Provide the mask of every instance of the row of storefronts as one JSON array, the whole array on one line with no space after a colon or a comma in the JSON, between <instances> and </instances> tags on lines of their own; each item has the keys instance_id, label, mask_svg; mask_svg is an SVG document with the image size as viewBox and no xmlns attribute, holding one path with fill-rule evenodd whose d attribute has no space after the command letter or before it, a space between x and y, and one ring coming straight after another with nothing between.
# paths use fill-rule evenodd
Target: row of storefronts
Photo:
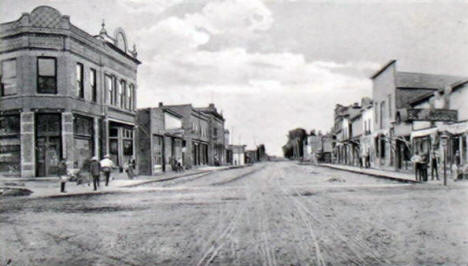
<instances>
[{"instance_id":1,"label":"row of storefronts","mask_svg":"<svg viewBox=\"0 0 468 266\"><path fill-rule=\"evenodd\" d=\"M152 175L163 172L178 170L178 166L186 169L208 165L221 165L226 164L226 154L224 132L224 118L217 111L214 105L210 104L207 108L195 108L191 104L179 105L163 105L161 102L158 107L144 108L138 110L137 115L138 132L137 136L138 142L138 150L137 163L140 174Z\"/></svg>"},{"instance_id":2,"label":"row of storefronts","mask_svg":"<svg viewBox=\"0 0 468 266\"><path fill-rule=\"evenodd\" d=\"M115 29L113 35L108 35L104 22L98 35L92 35L71 24L70 17L49 6L40 6L28 13L23 13L18 20L0 24L0 34L2 41L0 48L0 175L30 177L52 176L56 174L59 161L65 160L69 168L83 168L92 157L102 158L107 155L121 171L128 162L136 162L136 170L143 174L154 174L175 169L198 167L207 165L244 164L245 158L240 156L242 148L228 146L226 141L225 119L213 104L202 108L195 108L191 104L162 106L137 110L137 68L141 63L137 58L136 48L129 49L126 34L121 28Z\"/></svg>"},{"instance_id":3,"label":"row of storefronts","mask_svg":"<svg viewBox=\"0 0 468 266\"><path fill-rule=\"evenodd\" d=\"M333 163L400 171L414 171L412 157L416 154L426 154L430 160L434 155L441 164L462 166L468 162L467 140L468 132L468 108L465 103L468 98L468 80L461 77L416 73L409 73L396 71L396 61L392 60L372 77L373 85L373 98L362 98L362 102L347 106L338 105L335 109L335 125L332 131L334 140L333 147Z\"/></svg>"}]
</instances>

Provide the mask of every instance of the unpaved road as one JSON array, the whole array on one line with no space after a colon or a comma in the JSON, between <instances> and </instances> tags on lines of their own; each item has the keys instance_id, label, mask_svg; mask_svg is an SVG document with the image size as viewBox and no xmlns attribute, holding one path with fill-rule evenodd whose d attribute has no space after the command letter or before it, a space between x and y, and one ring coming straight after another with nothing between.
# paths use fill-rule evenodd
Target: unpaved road
<instances>
[{"instance_id":1,"label":"unpaved road","mask_svg":"<svg viewBox=\"0 0 468 266\"><path fill-rule=\"evenodd\" d=\"M431 185L409 185L318 167L298 165L293 162L259 164L245 168L187 177L164 183L157 183L134 189L133 193L30 200L17 198L0 201L0 266L11 258L11 265L251 265L381 265L468 264L468 189L464 185L447 188Z\"/></svg>"}]
</instances>

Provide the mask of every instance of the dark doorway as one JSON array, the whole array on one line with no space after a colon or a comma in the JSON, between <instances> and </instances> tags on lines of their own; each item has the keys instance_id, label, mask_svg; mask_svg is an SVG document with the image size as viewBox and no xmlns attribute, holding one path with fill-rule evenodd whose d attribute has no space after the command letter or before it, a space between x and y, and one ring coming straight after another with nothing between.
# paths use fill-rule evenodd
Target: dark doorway
<instances>
[{"instance_id":1,"label":"dark doorway","mask_svg":"<svg viewBox=\"0 0 468 266\"><path fill-rule=\"evenodd\" d=\"M36 175L40 177L47 176L56 175L58 163L62 157L61 128L61 114L37 114L36 117Z\"/></svg>"}]
</instances>

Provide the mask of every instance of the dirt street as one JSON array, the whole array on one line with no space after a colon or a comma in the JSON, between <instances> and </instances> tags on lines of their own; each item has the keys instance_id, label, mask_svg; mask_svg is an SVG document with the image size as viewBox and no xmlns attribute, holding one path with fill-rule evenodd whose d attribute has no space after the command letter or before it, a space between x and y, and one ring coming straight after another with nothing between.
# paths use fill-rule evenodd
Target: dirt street
<instances>
[{"instance_id":1,"label":"dirt street","mask_svg":"<svg viewBox=\"0 0 468 266\"><path fill-rule=\"evenodd\" d=\"M0 200L0 266L11 260L11 265L238 265L407 265L436 264L468 264L468 186L446 187L423 184L403 184L371 177L290 162L256 164L245 168L197 175L135 188L126 193L32 200L17 198Z\"/></svg>"}]
</instances>

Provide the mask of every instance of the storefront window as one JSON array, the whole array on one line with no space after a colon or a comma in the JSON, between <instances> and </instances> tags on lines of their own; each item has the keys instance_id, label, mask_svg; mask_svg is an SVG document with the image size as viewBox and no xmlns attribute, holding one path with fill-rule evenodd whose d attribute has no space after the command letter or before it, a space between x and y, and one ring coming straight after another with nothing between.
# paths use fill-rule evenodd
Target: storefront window
<instances>
[{"instance_id":1,"label":"storefront window","mask_svg":"<svg viewBox=\"0 0 468 266\"><path fill-rule=\"evenodd\" d=\"M109 133L109 137L117 137L118 135L118 128L117 128L113 127L115 128L110 128Z\"/></svg>"},{"instance_id":2,"label":"storefront window","mask_svg":"<svg viewBox=\"0 0 468 266\"><path fill-rule=\"evenodd\" d=\"M15 175L19 174L20 168L20 137L19 139L20 131L20 119L19 115L10 115L6 116L0 116L0 173L7 175Z\"/></svg>"},{"instance_id":3,"label":"storefront window","mask_svg":"<svg viewBox=\"0 0 468 266\"><path fill-rule=\"evenodd\" d=\"M85 117L77 115L74 118L74 134L80 136L91 137L93 134L93 122L92 118Z\"/></svg>"},{"instance_id":4,"label":"storefront window","mask_svg":"<svg viewBox=\"0 0 468 266\"><path fill-rule=\"evenodd\" d=\"M131 140L125 139L127 140L123 140L123 152L125 156L129 156L133 155L133 140Z\"/></svg>"}]
</instances>

